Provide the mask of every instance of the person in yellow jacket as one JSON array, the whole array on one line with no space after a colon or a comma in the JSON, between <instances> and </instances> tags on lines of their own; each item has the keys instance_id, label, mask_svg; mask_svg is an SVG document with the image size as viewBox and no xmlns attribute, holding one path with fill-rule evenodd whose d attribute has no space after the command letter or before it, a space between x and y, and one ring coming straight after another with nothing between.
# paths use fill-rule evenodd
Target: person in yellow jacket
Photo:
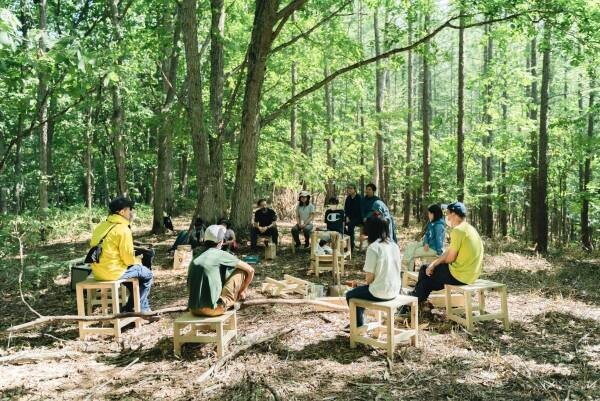
<instances>
[{"instance_id":1,"label":"person in yellow jacket","mask_svg":"<svg viewBox=\"0 0 600 401\"><path fill-rule=\"evenodd\" d=\"M133 240L130 224L134 216L134 201L124 197L118 197L110 202L109 207L110 214L105 221L101 223L94 229L90 243L92 247L98 245L102 240L102 251L98 263L92 263L92 272L95 279L101 281L110 281L122 279L137 278L139 282L140 298L140 304L142 312L149 312L150 308L148 299L153 280L152 271L141 263L135 256ZM126 284L129 290L130 296L122 312L128 312L133 311L133 297L131 296L132 286Z\"/></svg>"},{"instance_id":2,"label":"person in yellow jacket","mask_svg":"<svg viewBox=\"0 0 600 401\"><path fill-rule=\"evenodd\" d=\"M476 229L466 221L467 210L465 205L460 202L455 202L447 206L446 220L448 225L453 228L450 234L450 244L446 251L437 259L428 265L422 265L419 273L419 277L414 291L411 295L417 296L421 302L425 302L431 292L443 289L445 284L458 285L471 284L476 281L482 272L484 251L483 242Z\"/></svg>"}]
</instances>

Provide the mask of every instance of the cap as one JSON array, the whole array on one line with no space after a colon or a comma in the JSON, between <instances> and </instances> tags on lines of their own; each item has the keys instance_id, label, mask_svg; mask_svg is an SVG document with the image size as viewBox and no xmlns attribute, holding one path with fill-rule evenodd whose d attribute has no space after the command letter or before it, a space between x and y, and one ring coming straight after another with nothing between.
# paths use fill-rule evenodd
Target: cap
<instances>
[{"instance_id":1,"label":"cap","mask_svg":"<svg viewBox=\"0 0 600 401\"><path fill-rule=\"evenodd\" d=\"M442 208L445 208L458 215L462 217L465 217L467 213L467 209L465 205L461 202L453 202L453 203L446 205L442 205Z\"/></svg>"},{"instance_id":2,"label":"cap","mask_svg":"<svg viewBox=\"0 0 600 401\"><path fill-rule=\"evenodd\" d=\"M300 192L299 196L301 197L306 196L310 196L309 192L308 191L304 191L304 190Z\"/></svg>"},{"instance_id":3,"label":"cap","mask_svg":"<svg viewBox=\"0 0 600 401\"><path fill-rule=\"evenodd\" d=\"M225 228L223 226L219 225L209 225L211 226L207 227L204 233L204 240L207 241L211 241L217 243L223 241L225 232Z\"/></svg>"},{"instance_id":4,"label":"cap","mask_svg":"<svg viewBox=\"0 0 600 401\"><path fill-rule=\"evenodd\" d=\"M134 208L134 204L136 204L131 199L124 197L118 197L114 199L109 203L109 211L114 214L115 214L124 209L128 207L132 209Z\"/></svg>"}]
</instances>

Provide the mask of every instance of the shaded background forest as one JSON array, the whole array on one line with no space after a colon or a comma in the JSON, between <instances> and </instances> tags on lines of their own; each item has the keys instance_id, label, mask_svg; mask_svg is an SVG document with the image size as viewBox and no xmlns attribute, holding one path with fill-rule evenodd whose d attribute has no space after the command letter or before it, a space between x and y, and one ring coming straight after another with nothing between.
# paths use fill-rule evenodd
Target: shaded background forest
<instances>
[{"instance_id":1,"label":"shaded background forest","mask_svg":"<svg viewBox=\"0 0 600 401\"><path fill-rule=\"evenodd\" d=\"M593 0L509 1L356 1L258 0L254 1L62 0L0 0L0 210L5 233L17 215L45 240L53 215L69 207L91 221L111 198L121 193L152 207L154 233L165 232L161 216L189 211L210 221L229 214L235 227L245 229L257 197L276 197L304 188L327 195L340 195L349 181L362 187L371 180L405 226L423 219L422 208L433 201L465 200L477 228L488 237L514 237L535 245L540 252L571 243L590 249L596 244L600 216L598 167L598 63L600 52L600 5Z\"/></svg>"}]
</instances>

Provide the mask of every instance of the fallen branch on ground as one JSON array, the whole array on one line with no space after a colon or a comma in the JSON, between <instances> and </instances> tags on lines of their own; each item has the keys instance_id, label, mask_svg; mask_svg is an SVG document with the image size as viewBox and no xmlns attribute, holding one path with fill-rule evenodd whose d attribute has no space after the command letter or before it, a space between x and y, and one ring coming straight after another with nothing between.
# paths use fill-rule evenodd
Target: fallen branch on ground
<instances>
[{"instance_id":1,"label":"fallen branch on ground","mask_svg":"<svg viewBox=\"0 0 600 401\"><path fill-rule=\"evenodd\" d=\"M196 384L197 385L201 384L207 380L230 360L235 358L239 355L251 348L258 345L274 340L279 337L287 334L296 329L293 328L289 328L277 332L273 334L260 338L248 344L246 344L234 350L220 359L197 379Z\"/></svg>"},{"instance_id":2,"label":"fallen branch on ground","mask_svg":"<svg viewBox=\"0 0 600 401\"><path fill-rule=\"evenodd\" d=\"M58 361L67 358L72 358L79 354L72 351L67 351L51 352L36 350L28 350L11 355L2 357L0 357L0 365L17 365L31 363L36 363L42 361Z\"/></svg>"},{"instance_id":3,"label":"fallen branch on ground","mask_svg":"<svg viewBox=\"0 0 600 401\"><path fill-rule=\"evenodd\" d=\"M59 322L74 322L107 321L134 317L138 317L151 322L159 320L161 316L165 314L183 312L187 310L187 306L178 306L151 311L153 312L131 312L99 316L82 316L74 315L52 316L42 316L32 321L7 328L7 332L17 332L27 330L33 327L42 326ZM326 311L339 312L348 312L347 306L342 306L322 301L301 299L255 299L246 301L241 304L242 307L271 304L306 305L318 306L322 309L317 312L323 312L326 307Z\"/></svg>"}]
</instances>

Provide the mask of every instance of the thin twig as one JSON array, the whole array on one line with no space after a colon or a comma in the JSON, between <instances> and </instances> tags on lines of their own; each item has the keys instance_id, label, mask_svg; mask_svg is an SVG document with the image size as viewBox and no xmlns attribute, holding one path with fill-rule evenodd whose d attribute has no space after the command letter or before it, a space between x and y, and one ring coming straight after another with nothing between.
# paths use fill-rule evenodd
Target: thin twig
<instances>
[{"instance_id":1,"label":"thin twig","mask_svg":"<svg viewBox=\"0 0 600 401\"><path fill-rule=\"evenodd\" d=\"M22 234L19 233L18 221L14 221L14 237L18 240L19 246L19 251L20 269L18 281L20 297L22 301L29 309L29 310L40 318L44 317L32 307L25 299L22 287L22 280L24 272L24 257L22 237L23 237L24 233Z\"/></svg>"}]
</instances>

